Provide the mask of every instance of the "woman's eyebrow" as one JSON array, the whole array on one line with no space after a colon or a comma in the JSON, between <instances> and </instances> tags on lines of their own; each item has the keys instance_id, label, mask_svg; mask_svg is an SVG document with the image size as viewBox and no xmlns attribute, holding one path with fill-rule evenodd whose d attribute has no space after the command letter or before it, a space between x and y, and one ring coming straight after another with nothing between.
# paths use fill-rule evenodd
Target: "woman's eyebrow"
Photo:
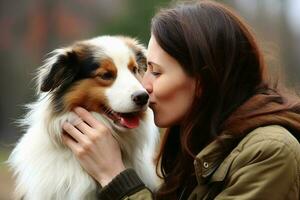
<instances>
[{"instance_id":1,"label":"woman's eyebrow","mask_svg":"<svg viewBox=\"0 0 300 200\"><path fill-rule=\"evenodd\" d=\"M150 61L148 61L147 64L152 66L155 65L159 67L162 67L160 65L154 62Z\"/></svg>"}]
</instances>

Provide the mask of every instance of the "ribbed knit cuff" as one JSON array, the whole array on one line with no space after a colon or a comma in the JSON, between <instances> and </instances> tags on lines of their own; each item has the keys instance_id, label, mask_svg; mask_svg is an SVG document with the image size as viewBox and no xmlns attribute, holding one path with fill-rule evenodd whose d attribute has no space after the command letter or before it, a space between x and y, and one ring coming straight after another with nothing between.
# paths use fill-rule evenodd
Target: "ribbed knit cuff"
<instances>
[{"instance_id":1,"label":"ribbed knit cuff","mask_svg":"<svg viewBox=\"0 0 300 200\"><path fill-rule=\"evenodd\" d=\"M133 169L126 169L114 178L109 184L102 188L102 189L98 194L98 199L103 200L117 200L121 199L126 195L130 195L146 187L145 186L144 184Z\"/></svg>"}]
</instances>

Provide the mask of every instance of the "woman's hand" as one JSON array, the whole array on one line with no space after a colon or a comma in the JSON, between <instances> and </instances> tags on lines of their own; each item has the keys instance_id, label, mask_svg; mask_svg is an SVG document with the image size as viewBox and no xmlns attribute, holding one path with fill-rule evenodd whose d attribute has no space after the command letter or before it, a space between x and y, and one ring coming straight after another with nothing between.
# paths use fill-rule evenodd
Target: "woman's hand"
<instances>
[{"instance_id":1,"label":"woman's hand","mask_svg":"<svg viewBox=\"0 0 300 200\"><path fill-rule=\"evenodd\" d=\"M86 110L80 107L74 108L74 110L81 120L77 120L73 124L66 122L63 125L63 129L66 133L63 134L63 141L73 152L78 159L83 168L95 179L103 186L107 185L113 178L125 169L122 159L119 145L111 133L110 130L98 121Z\"/></svg>"}]
</instances>

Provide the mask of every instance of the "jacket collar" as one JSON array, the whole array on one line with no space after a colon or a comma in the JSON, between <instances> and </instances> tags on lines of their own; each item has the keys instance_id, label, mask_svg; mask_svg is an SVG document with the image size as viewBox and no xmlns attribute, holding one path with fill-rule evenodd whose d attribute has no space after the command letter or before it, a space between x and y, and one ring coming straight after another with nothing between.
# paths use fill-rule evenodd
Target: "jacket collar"
<instances>
[{"instance_id":1,"label":"jacket collar","mask_svg":"<svg viewBox=\"0 0 300 200\"><path fill-rule=\"evenodd\" d=\"M200 152L196 157L194 161L195 172L198 183L201 184L206 183L207 181L211 182L218 181L223 181L229 169L232 160L235 156L237 152L230 152L231 146L236 145L237 140L229 135L224 134L218 139L213 141Z\"/></svg>"}]
</instances>

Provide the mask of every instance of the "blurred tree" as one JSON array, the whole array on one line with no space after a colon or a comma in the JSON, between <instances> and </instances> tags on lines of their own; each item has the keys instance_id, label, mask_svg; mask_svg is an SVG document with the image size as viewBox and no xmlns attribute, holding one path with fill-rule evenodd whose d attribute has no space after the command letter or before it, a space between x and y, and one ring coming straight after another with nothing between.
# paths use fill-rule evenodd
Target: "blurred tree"
<instances>
[{"instance_id":1,"label":"blurred tree","mask_svg":"<svg viewBox=\"0 0 300 200\"><path fill-rule=\"evenodd\" d=\"M171 0L154 0L148 1L132 0L128 0L128 2L124 8L122 14L116 18L109 24L104 24L104 28L100 27L99 28L98 32L102 34L121 34L135 37L144 43L148 42L150 35L150 27L151 19L157 10L158 8L167 6Z\"/></svg>"}]
</instances>

